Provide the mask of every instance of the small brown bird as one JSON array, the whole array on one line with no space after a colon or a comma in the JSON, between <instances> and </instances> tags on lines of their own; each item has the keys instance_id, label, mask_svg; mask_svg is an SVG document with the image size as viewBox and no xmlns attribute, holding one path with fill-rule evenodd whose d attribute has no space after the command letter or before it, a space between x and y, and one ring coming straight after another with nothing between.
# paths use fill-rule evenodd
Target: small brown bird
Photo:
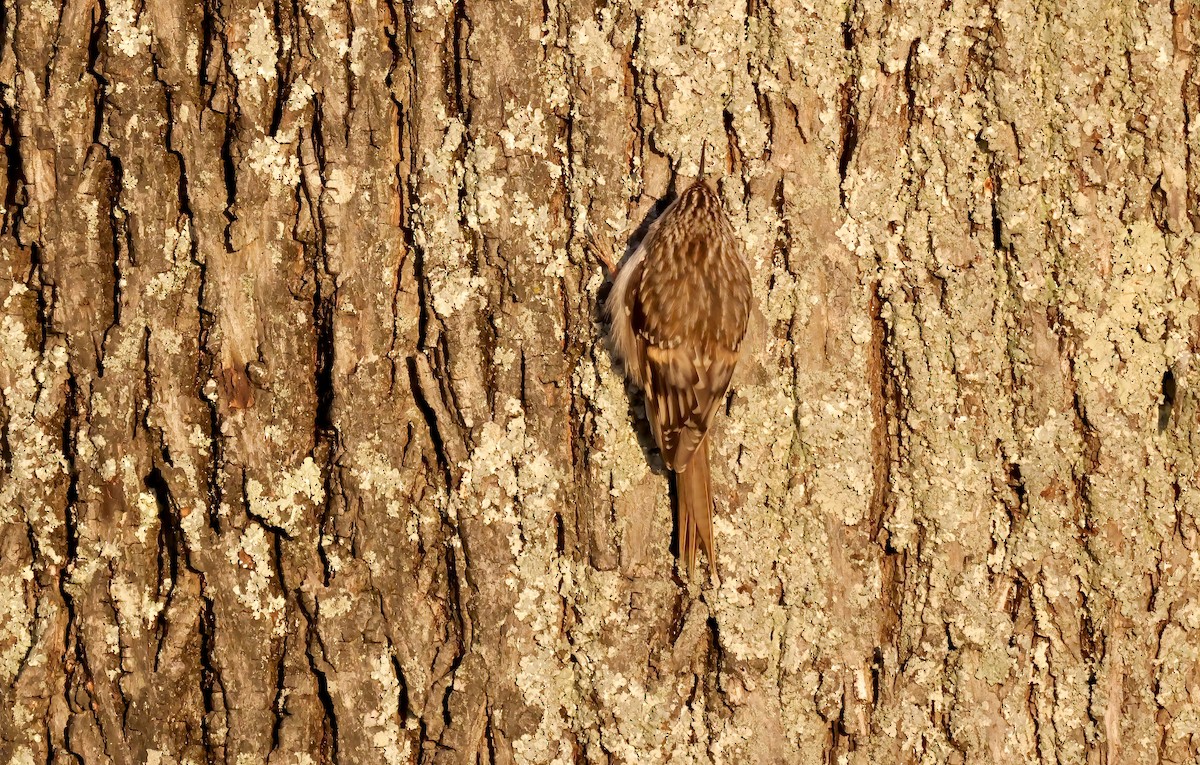
<instances>
[{"instance_id":1,"label":"small brown bird","mask_svg":"<svg viewBox=\"0 0 1200 765\"><path fill-rule=\"evenodd\" d=\"M718 195L704 177L701 157L701 178L684 191L652 224L640 245L618 272L606 303L614 351L622 358L628 375L643 389L653 434L666 465L677 474L679 554L692 574L698 544L703 548L715 573L715 553L712 525L713 502L706 436L731 380L747 325L752 296L749 270Z\"/></svg>"}]
</instances>

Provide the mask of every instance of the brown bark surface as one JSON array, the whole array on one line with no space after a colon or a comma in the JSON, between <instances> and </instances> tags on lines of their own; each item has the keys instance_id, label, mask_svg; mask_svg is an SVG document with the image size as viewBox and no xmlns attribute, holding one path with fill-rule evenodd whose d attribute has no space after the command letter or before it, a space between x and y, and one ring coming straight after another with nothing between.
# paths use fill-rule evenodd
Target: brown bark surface
<instances>
[{"instance_id":1,"label":"brown bark surface","mask_svg":"<svg viewBox=\"0 0 1200 765\"><path fill-rule=\"evenodd\" d=\"M1188 0L1086 0L1040 4L1002 0L620 0L296 0L4 0L0 20L0 616L0 763L304 765L378 763L1193 763L1200 750L1200 223L1200 11ZM605 277L590 247L617 258L696 165L704 142L755 278L750 346L711 445L721 587L681 579L672 554L672 494L639 405L600 340Z\"/></svg>"}]
</instances>

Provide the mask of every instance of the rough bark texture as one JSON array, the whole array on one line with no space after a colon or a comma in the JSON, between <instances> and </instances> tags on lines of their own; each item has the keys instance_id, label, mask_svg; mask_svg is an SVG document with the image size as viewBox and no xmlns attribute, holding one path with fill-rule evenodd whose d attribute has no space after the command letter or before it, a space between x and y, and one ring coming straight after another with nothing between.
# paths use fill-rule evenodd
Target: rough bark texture
<instances>
[{"instance_id":1,"label":"rough bark texture","mask_svg":"<svg viewBox=\"0 0 1200 765\"><path fill-rule=\"evenodd\" d=\"M1200 76L1195 59L1200 12L1189 0L940 0L352 1L4 0L0 28L3 225L0 235L0 763L884 763L1194 763L1200 750L1200 363ZM720 166L721 192L751 260L759 313L712 450L721 588L680 581L671 552L671 496L639 407L598 338L604 281L588 241L618 257L676 182L694 174L703 141Z\"/></svg>"}]
</instances>

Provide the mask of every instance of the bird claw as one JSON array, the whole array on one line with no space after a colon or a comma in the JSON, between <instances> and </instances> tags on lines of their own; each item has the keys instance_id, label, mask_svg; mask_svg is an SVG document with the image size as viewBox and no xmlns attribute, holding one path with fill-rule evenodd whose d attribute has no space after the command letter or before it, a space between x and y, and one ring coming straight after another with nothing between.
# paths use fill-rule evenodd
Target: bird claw
<instances>
[{"instance_id":1,"label":"bird claw","mask_svg":"<svg viewBox=\"0 0 1200 765\"><path fill-rule=\"evenodd\" d=\"M609 258L597 240L595 233L590 224L586 224L583 245L588 252L605 266L607 274L610 278L615 276L617 271L615 261Z\"/></svg>"}]
</instances>

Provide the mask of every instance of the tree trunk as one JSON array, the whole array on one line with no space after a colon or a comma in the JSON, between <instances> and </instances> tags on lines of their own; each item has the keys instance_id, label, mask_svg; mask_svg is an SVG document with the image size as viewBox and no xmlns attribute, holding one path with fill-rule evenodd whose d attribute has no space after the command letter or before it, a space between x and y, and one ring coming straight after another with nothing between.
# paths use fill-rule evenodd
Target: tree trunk
<instances>
[{"instance_id":1,"label":"tree trunk","mask_svg":"<svg viewBox=\"0 0 1200 765\"><path fill-rule=\"evenodd\" d=\"M1200 363L1200 76L1195 58L1200 12L1189 0L1033 3L1004 0L797 3L791 0L261 2L146 0L5 0L0 25L3 228L0 232L0 763L272 763L1190 763L1200 755ZM719 586L681 576L672 553L672 493L640 406L602 342L605 274L595 254L620 257L662 203L696 173L703 144L753 271L757 306L745 358L712 436Z\"/></svg>"}]
</instances>

